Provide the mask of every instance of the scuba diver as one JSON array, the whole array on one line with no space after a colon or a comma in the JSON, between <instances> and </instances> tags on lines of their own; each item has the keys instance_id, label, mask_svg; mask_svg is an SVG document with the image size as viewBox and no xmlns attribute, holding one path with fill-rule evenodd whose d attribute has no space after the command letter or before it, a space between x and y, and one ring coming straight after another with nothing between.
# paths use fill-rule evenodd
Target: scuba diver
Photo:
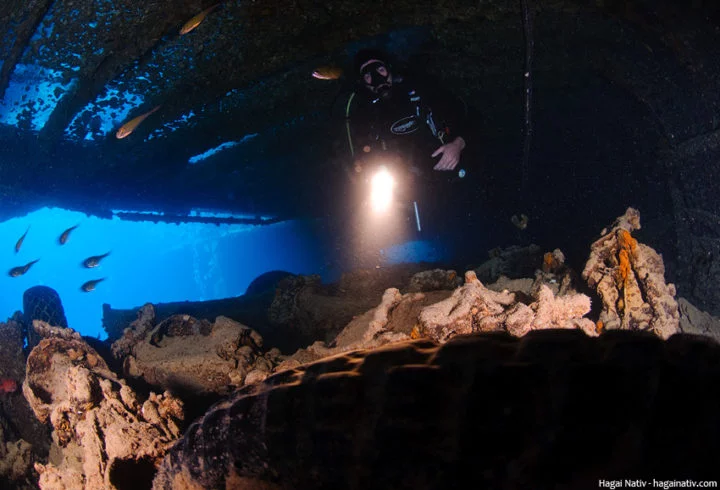
<instances>
[{"instance_id":1,"label":"scuba diver","mask_svg":"<svg viewBox=\"0 0 720 490\"><path fill-rule=\"evenodd\" d=\"M467 143L463 135L466 111L463 103L426 75L409 75L396 70L385 52L374 49L362 49L354 56L354 75L357 79L355 91L349 97L345 111L347 140L352 164L347 168L353 181L366 181L373 179L379 168L388 168L398 182L393 183L399 191L401 201L412 204L413 221L418 232L429 226L431 233L441 233L439 226L458 213L457 207L453 210L453 195L457 189L450 187L465 176L465 171L459 164Z\"/></svg>"},{"instance_id":2,"label":"scuba diver","mask_svg":"<svg viewBox=\"0 0 720 490\"><path fill-rule=\"evenodd\" d=\"M351 154L355 157L358 149L367 154L381 148L387 151L389 146L404 153L410 151L409 158L418 157L417 165L426 162L429 157L442 156L432 168L437 171L451 171L455 169L466 146L462 133L465 111L460 102L438 86L432 86L428 76L423 80L413 80L392 71L388 56L380 50L364 49L357 53L354 60L354 69L358 79L358 89L351 95L347 105L348 137ZM415 152L434 145L434 151L426 155Z\"/></svg>"},{"instance_id":3,"label":"scuba diver","mask_svg":"<svg viewBox=\"0 0 720 490\"><path fill-rule=\"evenodd\" d=\"M391 259L390 255L401 253L393 246L424 248L440 256L457 247L457 235L464 230L469 211L465 197L472 186L465 175L463 154L466 150L467 113L465 104L427 74L419 74L397 66L388 54L378 49L363 49L356 53L350 78L353 88L344 106L345 124L344 142L337 148L342 156L338 159L351 184L344 187L343 196L336 196L332 206L340 206L346 219L341 225L342 245L354 266L378 265ZM374 209L378 203L385 211Z\"/></svg>"}]
</instances>

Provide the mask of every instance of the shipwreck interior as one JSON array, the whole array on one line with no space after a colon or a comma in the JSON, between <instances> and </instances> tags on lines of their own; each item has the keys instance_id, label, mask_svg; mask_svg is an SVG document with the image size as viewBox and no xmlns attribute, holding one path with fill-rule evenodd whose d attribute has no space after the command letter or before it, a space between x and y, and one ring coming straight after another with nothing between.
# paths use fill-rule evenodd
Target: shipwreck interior
<instances>
[{"instance_id":1,"label":"shipwreck interior","mask_svg":"<svg viewBox=\"0 0 720 490\"><path fill-rule=\"evenodd\" d=\"M705 388L717 385L720 346L680 326L692 316L704 335L720 339L720 199L720 3L713 0L382 0L377 2L300 0L2 0L0 12L0 267L7 268L0 285L0 420L0 486L11 481L18 488L449 488L469 478L477 488L556 488L560 460L579 470L564 477L562 488L578 488L635 474L667 479L710 477L720 451L720 400ZM362 48L380 48L392 58L393 68L435 81L464 103L466 145L449 194L421 196L392 227L410 232L383 243L385 231L357 217L347 125L349 103L359 86L352 58ZM424 215L441 216L444 232L427 237L419 225ZM61 314L33 327L27 304ZM474 440L498 440L497 448L477 448ZM412 476L392 466L398 453Z\"/></svg>"},{"instance_id":2,"label":"shipwreck interior","mask_svg":"<svg viewBox=\"0 0 720 490\"><path fill-rule=\"evenodd\" d=\"M368 46L385 48L405 66L420 67L462 98L468 107L471 129L465 161L464 199L479 219L463 229L477 239L478 263L491 247L534 242L546 248L560 247L578 264L585 260L587 247L605 224L631 204L643 212L643 231L664 255L668 273L683 294L711 313L720 313L717 292L702 287L718 274L718 217L715 198L718 115L718 6L711 2L579 1L537 2L383 2L367 6L352 2L202 2L64 1L3 2L0 72L0 187L4 220L47 205L103 217L126 209L125 219L145 219L133 212L149 210L164 213L163 221L187 222L193 210L211 210L245 217L237 222L325 218L341 207L342 163L347 157L343 108L355 80L347 75L354 51ZM159 106L127 139L115 138L122 124ZM338 80L318 80L310 74L324 64L347 70ZM183 24L209 7L208 13L193 31L180 35ZM529 216L529 226L519 234L509 219L518 212ZM531 82L530 104L525 105L526 72Z\"/></svg>"}]
</instances>

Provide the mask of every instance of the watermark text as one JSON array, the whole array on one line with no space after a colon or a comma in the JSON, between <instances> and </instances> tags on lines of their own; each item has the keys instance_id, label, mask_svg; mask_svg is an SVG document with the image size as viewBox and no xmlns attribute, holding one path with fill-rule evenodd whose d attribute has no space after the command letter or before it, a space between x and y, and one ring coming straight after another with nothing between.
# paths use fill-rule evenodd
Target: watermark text
<instances>
[{"instance_id":1,"label":"watermark text","mask_svg":"<svg viewBox=\"0 0 720 490\"><path fill-rule=\"evenodd\" d=\"M604 480L602 479L598 481L598 488L613 490L623 488L659 488L665 490L676 488L718 488L718 481L712 481L678 480L635 479L613 480Z\"/></svg>"}]
</instances>

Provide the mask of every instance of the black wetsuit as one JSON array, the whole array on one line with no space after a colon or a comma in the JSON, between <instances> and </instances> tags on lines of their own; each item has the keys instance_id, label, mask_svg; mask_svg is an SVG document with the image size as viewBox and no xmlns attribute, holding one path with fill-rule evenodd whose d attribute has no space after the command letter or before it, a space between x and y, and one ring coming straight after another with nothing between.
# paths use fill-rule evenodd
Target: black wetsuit
<instances>
[{"instance_id":1,"label":"black wetsuit","mask_svg":"<svg viewBox=\"0 0 720 490\"><path fill-rule=\"evenodd\" d=\"M419 83L407 77L398 77L393 82L390 97L385 98L376 96L366 89L362 88L357 91L350 112L351 135L354 155L355 159L364 159L384 151L399 155L407 163L418 167L425 172L431 171L439 156L434 159L430 156L438 147L463 135L465 115L463 103L435 84L427 82ZM369 148L369 152L363 151Z\"/></svg>"},{"instance_id":2,"label":"black wetsuit","mask_svg":"<svg viewBox=\"0 0 720 490\"><path fill-rule=\"evenodd\" d=\"M363 87L358 89L349 112L351 148L354 163L360 163L364 169L375 160L394 159L412 171L405 174L412 180L407 187L412 191L408 201L417 201L420 211L423 234L437 235L448 231L444 225L462 218L462 209L453 197L462 183L457 173L466 165L466 150L461 156L461 161L453 171L434 171L433 166L442 158L430 156L436 149L460 136L469 144L468 138L464 135L465 125L465 108L462 102L425 77L420 78L398 77L393 79L391 97L377 97Z\"/></svg>"}]
</instances>

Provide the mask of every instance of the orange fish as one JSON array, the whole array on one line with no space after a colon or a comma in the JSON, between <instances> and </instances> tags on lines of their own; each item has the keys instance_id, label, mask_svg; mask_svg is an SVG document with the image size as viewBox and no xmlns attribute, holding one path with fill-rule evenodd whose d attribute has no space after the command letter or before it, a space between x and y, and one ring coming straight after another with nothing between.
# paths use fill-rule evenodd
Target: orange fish
<instances>
[{"instance_id":1,"label":"orange fish","mask_svg":"<svg viewBox=\"0 0 720 490\"><path fill-rule=\"evenodd\" d=\"M64 245L67 241L71 232L79 226L80 225L75 225L65 230L61 235L58 240L61 245Z\"/></svg>"},{"instance_id":2,"label":"orange fish","mask_svg":"<svg viewBox=\"0 0 720 490\"><path fill-rule=\"evenodd\" d=\"M161 107L158 105L150 111L146 113L136 117L124 124L120 127L116 134L116 139L122 139L128 136L149 116L158 110Z\"/></svg>"},{"instance_id":3,"label":"orange fish","mask_svg":"<svg viewBox=\"0 0 720 490\"><path fill-rule=\"evenodd\" d=\"M29 227L30 229L29 225L26 231L19 239L16 243L15 248L15 252L18 253L26 236L29 231Z\"/></svg>"},{"instance_id":4,"label":"orange fish","mask_svg":"<svg viewBox=\"0 0 720 490\"><path fill-rule=\"evenodd\" d=\"M192 31L202 23L209 13L216 9L220 4L220 2L204 10L198 14L193 17L183 25L179 32L181 36L184 35Z\"/></svg>"},{"instance_id":5,"label":"orange fish","mask_svg":"<svg viewBox=\"0 0 720 490\"><path fill-rule=\"evenodd\" d=\"M14 379L8 378L0 378L0 393L12 393L16 391L18 387L17 383Z\"/></svg>"},{"instance_id":6,"label":"orange fish","mask_svg":"<svg viewBox=\"0 0 720 490\"><path fill-rule=\"evenodd\" d=\"M312 76L317 79L324 80L337 80L342 76L343 72L342 68L334 66L322 66L313 71Z\"/></svg>"},{"instance_id":7,"label":"orange fish","mask_svg":"<svg viewBox=\"0 0 720 490\"><path fill-rule=\"evenodd\" d=\"M10 277L18 277L23 275L28 272L28 271L32 265L39 261L39 259L36 259L23 266L18 266L11 269L8 273Z\"/></svg>"}]
</instances>

